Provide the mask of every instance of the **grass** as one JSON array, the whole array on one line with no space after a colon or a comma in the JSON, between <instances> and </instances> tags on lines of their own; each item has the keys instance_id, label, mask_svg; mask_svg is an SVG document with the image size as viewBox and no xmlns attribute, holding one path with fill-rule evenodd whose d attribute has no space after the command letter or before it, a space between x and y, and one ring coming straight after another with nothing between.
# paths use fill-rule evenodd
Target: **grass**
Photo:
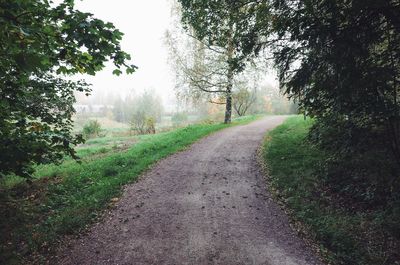
<instances>
[{"instance_id":1,"label":"grass","mask_svg":"<svg viewBox=\"0 0 400 265\"><path fill-rule=\"evenodd\" d=\"M100 155L104 156L112 152L120 151L128 149L132 145L148 136L142 135L139 136L135 136L115 137L109 136L91 139L87 140L85 144L77 147L76 150L77 154L84 162L98 158ZM51 177L63 172L67 168L76 163L76 161L68 157L66 157L61 165L57 165L53 164L49 165L41 165L36 167L36 171L33 176L34 180L37 180L44 177ZM12 175L0 180L0 189L10 189L21 183L25 181L22 177Z\"/></svg>"},{"instance_id":2,"label":"grass","mask_svg":"<svg viewBox=\"0 0 400 265\"><path fill-rule=\"evenodd\" d=\"M289 118L285 123L273 130L267 135L264 147L263 156L268 169L268 177L273 193L289 213L301 234L311 242L325 260L330 264L373 265L385 265L400 264L395 262L399 257L395 248L385 231L382 218L383 214L382 210L369 211L355 210L335 203L335 195L328 191L321 177L322 166L328 156L316 147L310 144L306 139L307 134L313 121L309 119L305 120L300 116Z\"/></svg>"},{"instance_id":3,"label":"grass","mask_svg":"<svg viewBox=\"0 0 400 265\"><path fill-rule=\"evenodd\" d=\"M256 119L256 116L250 116L233 121L232 125L218 124L198 124L168 132L125 139L136 142L131 146L121 149L113 148L115 140L124 142L124 139L93 139L87 142L86 146L77 151L83 158L83 162L79 164L67 158L61 165L52 165L42 166L38 168L33 185L22 182L0 186L0 213L2 217L0 221L1 244L0 253L0 260L7 264L22 264L26 258L33 259L38 263L42 262L42 255L52 251L56 242L64 235L77 233L83 229L101 215L102 211L109 206L113 198L118 197L121 193L121 187L134 181L155 162L187 147L197 140L211 133L229 126L248 123Z\"/></svg>"}]
</instances>

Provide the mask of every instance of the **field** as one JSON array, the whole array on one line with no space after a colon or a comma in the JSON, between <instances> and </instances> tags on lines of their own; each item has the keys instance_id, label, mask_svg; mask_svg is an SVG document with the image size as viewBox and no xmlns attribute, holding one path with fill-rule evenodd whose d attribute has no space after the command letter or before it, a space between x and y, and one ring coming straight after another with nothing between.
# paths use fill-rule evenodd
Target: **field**
<instances>
[{"instance_id":1,"label":"field","mask_svg":"<svg viewBox=\"0 0 400 265\"><path fill-rule=\"evenodd\" d=\"M111 136L89 140L77 150L82 159L82 164L67 158L61 165L48 165L38 167L33 183L29 184L16 177L9 178L1 184L1 199L0 213L2 217L0 223L1 242L0 259L7 264L17 264L29 256L39 261L43 254L53 251L56 244L64 235L77 233L99 217L104 209L111 206L120 194L122 186L136 180L146 169L159 160L188 146L198 139L218 130L234 125L243 124L256 120L257 116L250 116L234 120L233 125L217 124L197 124L167 132L151 135L115 137Z\"/></svg>"}]
</instances>

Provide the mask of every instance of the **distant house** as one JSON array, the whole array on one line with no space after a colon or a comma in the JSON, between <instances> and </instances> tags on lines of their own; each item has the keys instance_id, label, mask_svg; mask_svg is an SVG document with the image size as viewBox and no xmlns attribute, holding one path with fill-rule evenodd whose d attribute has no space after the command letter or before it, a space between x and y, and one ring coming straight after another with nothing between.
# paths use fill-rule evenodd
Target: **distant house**
<instances>
[{"instance_id":1,"label":"distant house","mask_svg":"<svg viewBox=\"0 0 400 265\"><path fill-rule=\"evenodd\" d=\"M115 107L112 105L108 105L96 104L92 105L78 104L74 104L74 108L77 114L78 113L100 113L108 109L112 110Z\"/></svg>"}]
</instances>

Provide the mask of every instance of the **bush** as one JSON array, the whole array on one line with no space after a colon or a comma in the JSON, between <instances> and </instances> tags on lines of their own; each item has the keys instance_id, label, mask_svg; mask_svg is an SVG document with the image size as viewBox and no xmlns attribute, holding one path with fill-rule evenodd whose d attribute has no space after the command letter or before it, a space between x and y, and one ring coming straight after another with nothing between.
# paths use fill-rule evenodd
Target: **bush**
<instances>
[{"instance_id":1,"label":"bush","mask_svg":"<svg viewBox=\"0 0 400 265\"><path fill-rule=\"evenodd\" d=\"M367 119L359 120L352 117L350 118L337 115L331 115L328 117L320 118L316 120L310 131L309 138L312 142L318 145L321 149L325 150L328 157L324 165L324 172L320 172L325 178L326 184L335 192L341 193L343 197L361 206L363 205L369 208L374 207L384 206L395 198L399 196L400 190L400 182L398 177L400 174L400 169L398 165L388 142L384 126L372 122Z\"/></svg>"},{"instance_id":2,"label":"bush","mask_svg":"<svg viewBox=\"0 0 400 265\"><path fill-rule=\"evenodd\" d=\"M131 131L134 131L135 133L140 135L145 134L155 134L155 118L153 117L147 117L144 111L136 111L132 117L130 125L131 127Z\"/></svg>"},{"instance_id":3,"label":"bush","mask_svg":"<svg viewBox=\"0 0 400 265\"><path fill-rule=\"evenodd\" d=\"M155 134L156 130L155 129L155 118L151 117L147 117L149 118L146 118L145 127L145 133L148 134Z\"/></svg>"},{"instance_id":4,"label":"bush","mask_svg":"<svg viewBox=\"0 0 400 265\"><path fill-rule=\"evenodd\" d=\"M83 135L85 139L87 139L100 136L102 130L101 128L101 124L96 120L92 120L83 126Z\"/></svg>"}]
</instances>

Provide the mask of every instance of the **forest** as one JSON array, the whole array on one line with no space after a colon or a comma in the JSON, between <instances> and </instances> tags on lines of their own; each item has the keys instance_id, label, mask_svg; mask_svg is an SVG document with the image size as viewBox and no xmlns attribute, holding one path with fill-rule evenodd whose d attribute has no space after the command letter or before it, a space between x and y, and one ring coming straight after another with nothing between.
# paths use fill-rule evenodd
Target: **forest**
<instances>
[{"instance_id":1,"label":"forest","mask_svg":"<svg viewBox=\"0 0 400 265\"><path fill-rule=\"evenodd\" d=\"M181 183L196 181L189 177L211 174L227 177L252 180L254 176L231 168L234 163L252 168L257 160L265 175L264 189L290 218L292 230L315 258L315 264L400 265L400 2L396 0L218 0L170 0L167 13L171 23L165 27L161 43L165 52L173 89L147 87L125 89L112 86L106 90L97 88L84 78L108 71L118 77L139 75L141 67L122 45L125 35L113 24L77 8L77 1L18 0L0 1L0 212L0 264L43 264L50 261L67 265L54 257L67 236L79 236L95 223L102 222L106 213L125 198L125 187L133 187L169 159L186 151L188 161L201 164L207 155L195 155L208 140L209 160L217 149L233 148L221 163L216 157L207 164L208 171L204 173L196 163L187 174L184 166L173 169L186 177ZM177 194L192 195L186 188L165 195L159 183L160 195L174 210ZM236 194L221 185L224 194L253 200L251 205L262 205L257 196ZM214 264L233 264L239 260L214 254ZM307 264L286 254L286 263L275 260L271 264ZM238 236L232 242L240 251L244 248ZM196 263L186 260L182 264L205 264L200 256ZM213 232L214 237L224 233L222 224L220 230ZM267 73L275 75L276 83L267 78ZM251 138L259 139L253 151ZM150 223L144 211L137 214ZM166 165L161 175L170 176ZM157 260L155 264L172 264L172 254L170 263ZM243 154L237 161L229 156ZM141 255L131 261L145 260ZM188 231L197 229L186 224ZM252 260L263 260L261 254ZM282 253L291 252L280 246ZM211 200L221 200L216 194ZM161 75L153 71L155 79ZM266 127L259 129L263 121Z\"/></svg>"}]
</instances>

